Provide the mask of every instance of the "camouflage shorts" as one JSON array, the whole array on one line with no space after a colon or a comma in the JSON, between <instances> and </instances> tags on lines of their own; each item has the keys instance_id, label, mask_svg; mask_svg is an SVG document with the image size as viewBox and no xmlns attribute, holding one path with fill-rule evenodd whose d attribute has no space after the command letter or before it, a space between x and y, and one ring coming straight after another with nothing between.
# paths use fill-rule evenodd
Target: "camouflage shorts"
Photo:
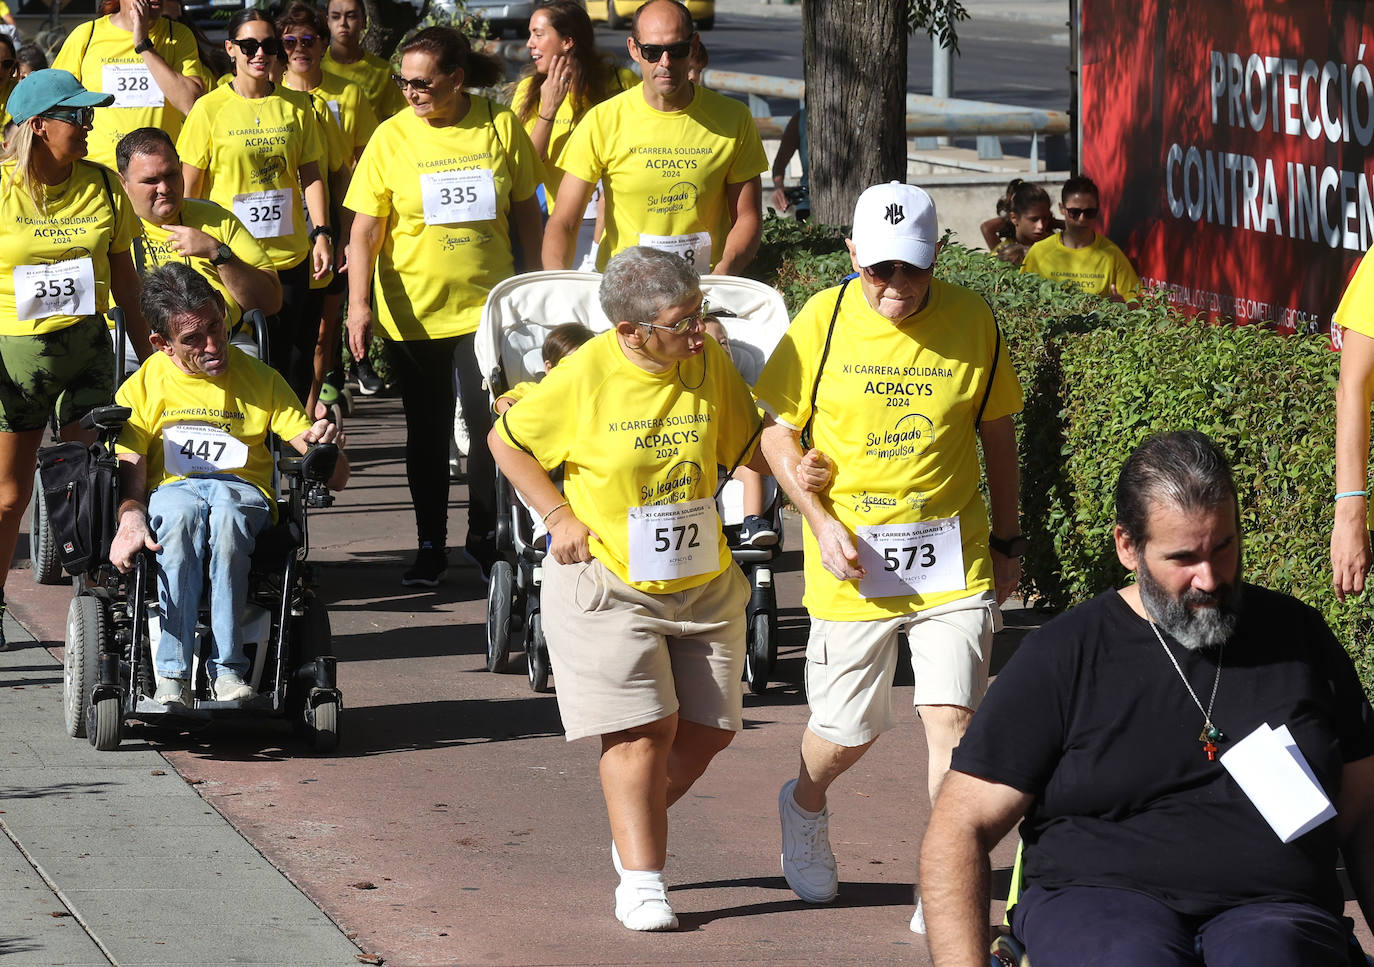
<instances>
[{"instance_id":1,"label":"camouflage shorts","mask_svg":"<svg viewBox=\"0 0 1374 967\"><path fill-rule=\"evenodd\" d=\"M79 419L94 408L112 402L114 389L113 349L109 331L102 317L95 315L63 329L47 333L31 335L0 336L0 432L25 432L43 428L55 410L59 427Z\"/></svg>"}]
</instances>

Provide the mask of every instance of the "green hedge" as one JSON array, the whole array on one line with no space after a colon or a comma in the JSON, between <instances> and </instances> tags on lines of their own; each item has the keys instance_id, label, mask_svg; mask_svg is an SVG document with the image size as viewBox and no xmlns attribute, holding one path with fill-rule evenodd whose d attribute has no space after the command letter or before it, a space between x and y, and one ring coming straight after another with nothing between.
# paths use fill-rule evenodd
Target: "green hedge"
<instances>
[{"instance_id":1,"label":"green hedge","mask_svg":"<svg viewBox=\"0 0 1374 967\"><path fill-rule=\"evenodd\" d=\"M1210 434L1232 459L1241 498L1246 579L1293 595L1320 609L1354 658L1367 687L1374 679L1374 618L1365 599L1341 606L1330 588L1329 544L1334 482L1334 396L1339 361L1324 336L1282 336L1258 327L1215 326L1185 319L1155 297L1133 310L1015 270L984 253L948 244L939 259L937 276L979 291L994 308L1027 399L1018 427L1021 453L1023 525L1033 545L1024 562L1024 591L1036 602L1057 610L1080 602L1126 579L1112 545L1113 487L1124 458L1150 432L1191 427ZM793 312L813 293L835 283L850 270L842 229L768 219L753 275L781 289Z\"/></svg>"}]
</instances>

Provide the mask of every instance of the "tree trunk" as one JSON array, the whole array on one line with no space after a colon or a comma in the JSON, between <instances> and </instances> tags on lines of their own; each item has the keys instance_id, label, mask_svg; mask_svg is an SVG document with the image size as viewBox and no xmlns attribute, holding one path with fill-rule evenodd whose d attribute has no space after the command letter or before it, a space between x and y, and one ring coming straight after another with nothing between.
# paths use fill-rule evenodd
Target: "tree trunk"
<instances>
[{"instance_id":1,"label":"tree trunk","mask_svg":"<svg viewBox=\"0 0 1374 967\"><path fill-rule=\"evenodd\" d=\"M804 51L810 191L813 217L824 223L849 224L857 196L870 185L906 178L905 90L907 74L907 0L804 0Z\"/></svg>"},{"instance_id":2,"label":"tree trunk","mask_svg":"<svg viewBox=\"0 0 1374 967\"><path fill-rule=\"evenodd\" d=\"M388 60L403 38L419 21L420 17L412 3L393 0L363 0L368 19L368 29L363 42L364 48Z\"/></svg>"}]
</instances>

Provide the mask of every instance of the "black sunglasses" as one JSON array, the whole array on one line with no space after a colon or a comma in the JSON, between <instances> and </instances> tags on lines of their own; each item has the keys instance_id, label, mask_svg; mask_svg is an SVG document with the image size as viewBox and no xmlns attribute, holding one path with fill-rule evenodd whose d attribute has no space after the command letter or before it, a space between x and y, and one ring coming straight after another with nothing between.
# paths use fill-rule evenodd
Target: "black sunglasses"
<instances>
[{"instance_id":1,"label":"black sunglasses","mask_svg":"<svg viewBox=\"0 0 1374 967\"><path fill-rule=\"evenodd\" d=\"M93 124L95 109L89 106L74 108L54 108L37 115L40 117L59 121L83 128L89 127Z\"/></svg>"},{"instance_id":2,"label":"black sunglasses","mask_svg":"<svg viewBox=\"0 0 1374 967\"><path fill-rule=\"evenodd\" d=\"M399 74L393 74L392 79L397 86L403 91L410 90L414 90L421 93L429 92L434 86L437 81L417 77L415 78L406 78Z\"/></svg>"},{"instance_id":3,"label":"black sunglasses","mask_svg":"<svg viewBox=\"0 0 1374 967\"><path fill-rule=\"evenodd\" d=\"M1084 218L1089 219L1093 219L1097 217L1100 209L1097 207L1084 208L1066 207L1065 212L1068 216L1074 219Z\"/></svg>"},{"instance_id":4,"label":"black sunglasses","mask_svg":"<svg viewBox=\"0 0 1374 967\"><path fill-rule=\"evenodd\" d=\"M665 51L671 60L681 60L688 57L691 51L691 40L667 45L645 44L635 40L634 42L642 57L649 62L656 63L660 61Z\"/></svg>"},{"instance_id":5,"label":"black sunglasses","mask_svg":"<svg viewBox=\"0 0 1374 967\"><path fill-rule=\"evenodd\" d=\"M892 278L898 269L902 270L905 275L913 275L924 270L909 263L899 260L885 260L863 267L863 271L879 281L886 282Z\"/></svg>"},{"instance_id":6,"label":"black sunglasses","mask_svg":"<svg viewBox=\"0 0 1374 967\"><path fill-rule=\"evenodd\" d=\"M288 35L283 36L281 42L287 52L293 51L298 45L305 48L313 48L317 40L321 39L309 34L297 35Z\"/></svg>"},{"instance_id":7,"label":"black sunglasses","mask_svg":"<svg viewBox=\"0 0 1374 967\"><path fill-rule=\"evenodd\" d=\"M253 59L260 50L264 51L267 55L281 57L285 52L280 41L273 37L260 41L254 38L236 39L230 39L231 43L235 44L247 59Z\"/></svg>"}]
</instances>

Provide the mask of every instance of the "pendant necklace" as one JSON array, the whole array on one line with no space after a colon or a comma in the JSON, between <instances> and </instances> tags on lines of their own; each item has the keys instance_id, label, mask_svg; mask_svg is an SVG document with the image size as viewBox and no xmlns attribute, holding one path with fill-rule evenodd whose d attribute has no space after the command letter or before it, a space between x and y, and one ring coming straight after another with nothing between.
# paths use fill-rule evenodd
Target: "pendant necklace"
<instances>
[{"instance_id":1,"label":"pendant necklace","mask_svg":"<svg viewBox=\"0 0 1374 967\"><path fill-rule=\"evenodd\" d=\"M1211 717L1219 683L1224 652L1224 641L1219 645L1217 667L1209 703L1205 709L1182 670L1176 658L1165 642L1157 626L1151 619L1149 624L1157 639L1204 718L1203 727L1197 739L1203 744L1203 749L1209 761L1215 761L1218 749L1216 742L1225 739L1224 733L1213 724Z\"/></svg>"}]
</instances>

